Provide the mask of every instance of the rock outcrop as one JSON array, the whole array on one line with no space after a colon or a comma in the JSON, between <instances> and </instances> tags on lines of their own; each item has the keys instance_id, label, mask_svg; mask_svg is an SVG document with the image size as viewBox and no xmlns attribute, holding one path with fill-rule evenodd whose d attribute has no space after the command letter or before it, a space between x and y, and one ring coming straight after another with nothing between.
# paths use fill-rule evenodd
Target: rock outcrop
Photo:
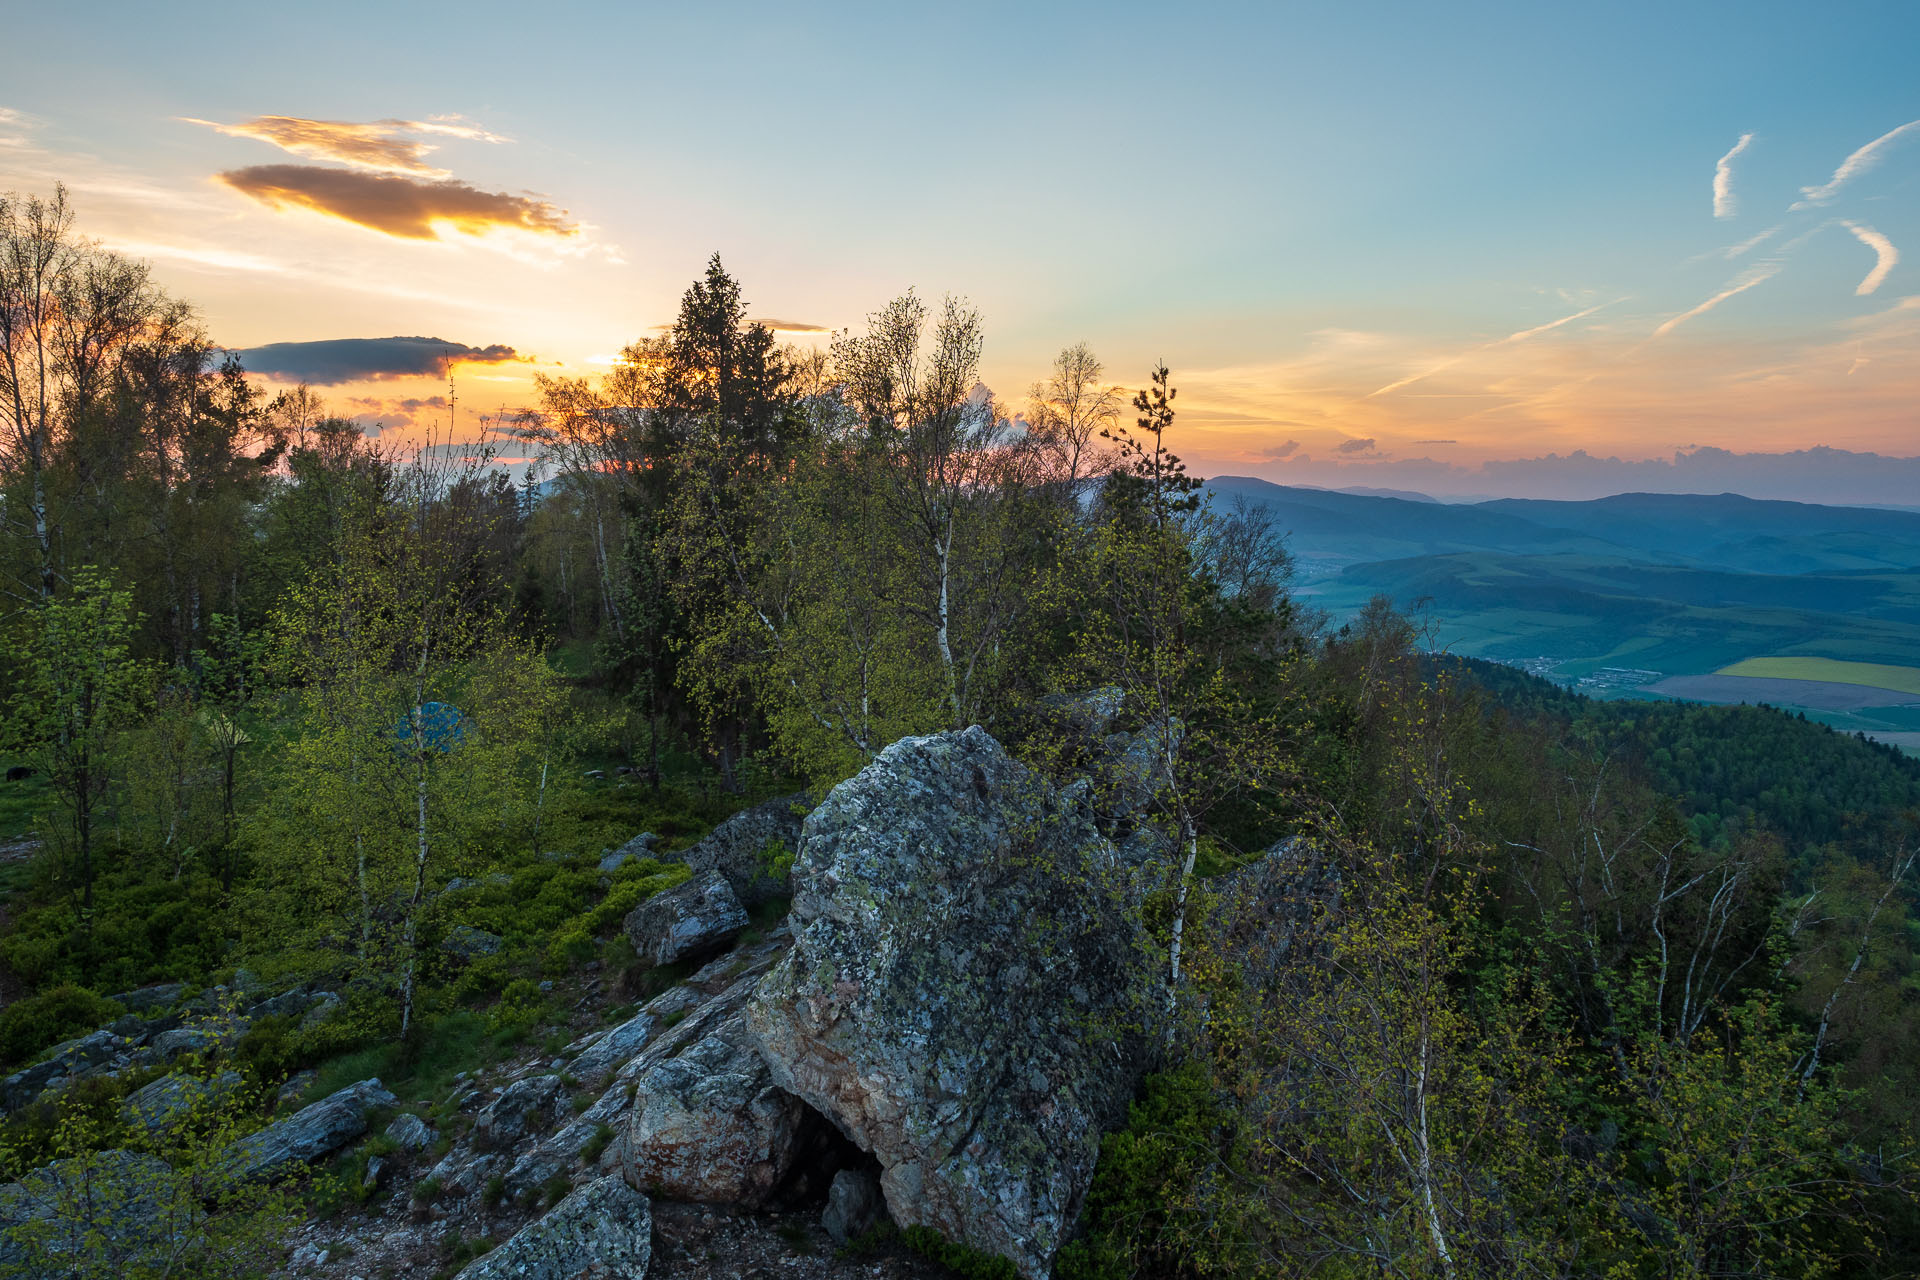
<instances>
[{"instance_id":1,"label":"rock outcrop","mask_svg":"<svg viewBox=\"0 0 1920 1280\"><path fill-rule=\"evenodd\" d=\"M238 1181L268 1180L284 1176L309 1162L334 1151L368 1130L370 1113L379 1108L396 1106L398 1101L375 1077L349 1086L231 1145L225 1155L227 1171Z\"/></svg>"},{"instance_id":2,"label":"rock outcrop","mask_svg":"<svg viewBox=\"0 0 1920 1280\"><path fill-rule=\"evenodd\" d=\"M823 1113L882 1165L881 1186L894 1218L1012 1260L1025 1277L1044 1277L1077 1215L1096 1161L1100 1134L1120 1119L1127 1097L1150 1061L1157 966L1130 902L1131 878L1084 806L1066 800L979 728L895 742L807 818L793 871L793 951L761 984L747 1008L747 1022L777 1084Z\"/></svg>"},{"instance_id":3,"label":"rock outcrop","mask_svg":"<svg viewBox=\"0 0 1920 1280\"><path fill-rule=\"evenodd\" d=\"M176 1073L161 1077L128 1095L122 1102L121 1116L128 1125L138 1127L151 1134L161 1132L189 1116L199 1107L213 1105L232 1097L242 1088L243 1080L238 1073L227 1071L212 1080Z\"/></svg>"},{"instance_id":4,"label":"rock outcrop","mask_svg":"<svg viewBox=\"0 0 1920 1280\"><path fill-rule=\"evenodd\" d=\"M790 1174L804 1147L805 1130L813 1117L799 1099L775 1086L771 1070L749 1041L738 1017L639 1076L621 1171L631 1185L667 1198L759 1207L769 1203Z\"/></svg>"},{"instance_id":5,"label":"rock outcrop","mask_svg":"<svg viewBox=\"0 0 1920 1280\"><path fill-rule=\"evenodd\" d=\"M649 1268L652 1252L652 1221L650 1200L615 1177L601 1177L572 1192L545 1215L526 1225L503 1245L459 1272L458 1280L641 1280Z\"/></svg>"},{"instance_id":6,"label":"rock outcrop","mask_svg":"<svg viewBox=\"0 0 1920 1280\"><path fill-rule=\"evenodd\" d=\"M803 817L810 803L805 792L774 799L738 813L719 824L709 835L684 851L670 855L691 867L697 877L707 871L717 871L726 879L741 903L749 909L788 892L790 876L776 861L782 850L790 858L799 846Z\"/></svg>"},{"instance_id":7,"label":"rock outcrop","mask_svg":"<svg viewBox=\"0 0 1920 1280\"><path fill-rule=\"evenodd\" d=\"M657 966L710 955L735 939L750 921L728 881L717 871L709 871L669 890L657 894L632 910L623 925L636 953Z\"/></svg>"}]
</instances>

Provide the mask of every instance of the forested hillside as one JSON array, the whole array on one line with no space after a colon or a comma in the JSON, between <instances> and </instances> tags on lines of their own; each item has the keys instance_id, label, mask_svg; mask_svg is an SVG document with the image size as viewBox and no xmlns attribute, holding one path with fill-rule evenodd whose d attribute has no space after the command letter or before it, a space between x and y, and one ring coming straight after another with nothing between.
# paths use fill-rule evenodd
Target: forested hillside
<instances>
[{"instance_id":1,"label":"forested hillside","mask_svg":"<svg viewBox=\"0 0 1920 1280\"><path fill-rule=\"evenodd\" d=\"M632 342L604 378L550 376L498 435L545 460L539 482L515 487L464 428L403 448L365 435L303 387L269 396L145 267L80 240L62 196L0 203L0 581L5 591L0 1057L6 1200L0 1264L27 1274L323 1275L331 1242L406 1239L408 1273L451 1275L553 1213L647 1196L816 1215L838 1173L865 1171L886 1202L840 1260L1001 1276L1907 1275L1916 1269L1920 1011L1910 913L1920 770L1889 752L1767 710L1592 704L1494 667L1432 660L1385 598L1335 628L1295 604L1282 528L1257 508L1213 501L1180 461L1177 387L1164 365L1127 393L1085 346L1069 346L1017 402L980 384L985 322L965 301L901 295L825 352L779 347L715 255L662 335ZM835 1114L925 1104L924 1142L976 1097L1023 1099L974 1121L950 1166ZM951 981L902 994L869 1039L806 1022L897 959ZM746 1079L755 1154L682 1169L686 1128ZM962 1213L976 1169L1052 1179ZM721 1178L765 1163L769 1113L791 1120L779 1176ZM934 1077L924 1096L867 1098L912 1069ZM113 1175L136 1190L110 1205L69 1191ZM885 1062L853 1083L820 1077L865 1052ZM284 1125L352 1115L303 1147ZM1019 985L1019 1018L992 1002Z\"/></svg>"}]
</instances>

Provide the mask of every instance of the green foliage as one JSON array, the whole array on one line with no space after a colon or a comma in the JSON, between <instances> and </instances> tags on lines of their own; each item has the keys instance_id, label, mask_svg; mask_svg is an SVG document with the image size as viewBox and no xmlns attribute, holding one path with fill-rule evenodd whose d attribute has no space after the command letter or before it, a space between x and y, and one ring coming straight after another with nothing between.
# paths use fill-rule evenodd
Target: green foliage
<instances>
[{"instance_id":1,"label":"green foliage","mask_svg":"<svg viewBox=\"0 0 1920 1280\"><path fill-rule=\"evenodd\" d=\"M1142 1273L1169 1277L1218 1271L1212 1255L1225 1245L1211 1220L1195 1210L1199 1182L1218 1164L1232 1169L1231 1137L1233 1120L1207 1075L1196 1062L1147 1077L1140 1098L1129 1105L1127 1127L1105 1136L1081 1220L1086 1235L1063 1248L1055 1269L1061 1280L1117 1280Z\"/></svg>"},{"instance_id":2,"label":"green foliage","mask_svg":"<svg viewBox=\"0 0 1920 1280\"><path fill-rule=\"evenodd\" d=\"M915 1225L901 1230L901 1239L907 1247L924 1257L939 1263L967 1280L1016 1280L1018 1272L1008 1259L980 1252L965 1245L948 1241L939 1232L927 1227Z\"/></svg>"},{"instance_id":3,"label":"green foliage","mask_svg":"<svg viewBox=\"0 0 1920 1280\"><path fill-rule=\"evenodd\" d=\"M503 991L490 1017L489 1026L495 1033L522 1034L547 1015L548 1005L545 996L534 982L525 978L518 978L509 983Z\"/></svg>"},{"instance_id":4,"label":"green foliage","mask_svg":"<svg viewBox=\"0 0 1920 1280\"><path fill-rule=\"evenodd\" d=\"M125 1010L118 1003L71 983L62 983L19 1000L0 1010L0 1067L26 1063L48 1047L113 1021Z\"/></svg>"}]
</instances>

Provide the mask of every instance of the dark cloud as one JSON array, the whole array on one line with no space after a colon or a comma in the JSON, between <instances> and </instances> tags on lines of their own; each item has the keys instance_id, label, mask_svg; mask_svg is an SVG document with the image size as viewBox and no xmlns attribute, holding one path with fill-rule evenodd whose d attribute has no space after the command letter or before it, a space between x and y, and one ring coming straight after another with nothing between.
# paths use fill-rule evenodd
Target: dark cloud
<instances>
[{"instance_id":1,"label":"dark cloud","mask_svg":"<svg viewBox=\"0 0 1920 1280\"><path fill-rule=\"evenodd\" d=\"M450 363L498 364L529 361L510 346L499 344L476 347L432 337L384 337L274 343L237 352L247 371L286 380L325 385L403 377L444 376ZM442 398L419 402L420 407L435 405Z\"/></svg>"},{"instance_id":2,"label":"dark cloud","mask_svg":"<svg viewBox=\"0 0 1920 1280\"><path fill-rule=\"evenodd\" d=\"M1454 445L1458 443L1456 439L1424 439L1412 441L1412 445L1421 446L1448 445Z\"/></svg>"},{"instance_id":3,"label":"dark cloud","mask_svg":"<svg viewBox=\"0 0 1920 1280\"><path fill-rule=\"evenodd\" d=\"M1376 443L1374 438L1348 439L1341 442L1337 447L1338 452L1351 455L1365 453L1374 450Z\"/></svg>"},{"instance_id":4,"label":"dark cloud","mask_svg":"<svg viewBox=\"0 0 1920 1280\"><path fill-rule=\"evenodd\" d=\"M1260 451L1257 456L1263 460L1276 461L1288 458L1296 453L1301 446L1299 441L1290 439L1282 443Z\"/></svg>"},{"instance_id":5,"label":"dark cloud","mask_svg":"<svg viewBox=\"0 0 1920 1280\"><path fill-rule=\"evenodd\" d=\"M218 181L271 208L302 208L333 216L398 238L438 239L442 227L473 236L504 228L563 238L579 235L579 225L566 218L566 212L545 201L528 196L484 191L454 179L430 180L389 173L355 171L303 165L281 164L246 167L217 174Z\"/></svg>"},{"instance_id":6,"label":"dark cloud","mask_svg":"<svg viewBox=\"0 0 1920 1280\"><path fill-rule=\"evenodd\" d=\"M751 321L772 331L781 332L821 334L832 333L833 329L829 326L804 322L767 318L760 318Z\"/></svg>"}]
</instances>

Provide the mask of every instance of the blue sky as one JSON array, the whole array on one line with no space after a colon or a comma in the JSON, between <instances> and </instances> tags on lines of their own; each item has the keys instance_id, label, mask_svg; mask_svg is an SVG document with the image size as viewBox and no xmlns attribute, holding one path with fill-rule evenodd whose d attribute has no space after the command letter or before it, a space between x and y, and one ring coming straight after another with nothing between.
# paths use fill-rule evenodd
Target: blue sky
<instances>
[{"instance_id":1,"label":"blue sky","mask_svg":"<svg viewBox=\"0 0 1920 1280\"><path fill-rule=\"evenodd\" d=\"M143 257L232 346L421 334L537 359L461 367L467 403L524 401L531 368L582 370L670 317L679 292L715 249L744 281L757 313L803 327L846 328L906 288L966 294L987 316L989 382L1014 405L1061 345L1086 339L1128 385L1164 356L1183 387L1192 456L1210 468L1313 481L1474 490L1488 461L1576 452L1654 459L1694 446L1781 453L1817 445L1903 456L1920 454L1920 125L1920 6L1875 5L894 6L329 6L188 6L48 6L10 18L0 86L0 187L36 191L66 180L89 233ZM405 428L432 386L401 372L322 388L342 407ZM479 208L478 221L373 225L407 184ZM343 150L342 132L294 134L286 121L382 127L352 136L416 149L383 169Z\"/></svg>"}]
</instances>

